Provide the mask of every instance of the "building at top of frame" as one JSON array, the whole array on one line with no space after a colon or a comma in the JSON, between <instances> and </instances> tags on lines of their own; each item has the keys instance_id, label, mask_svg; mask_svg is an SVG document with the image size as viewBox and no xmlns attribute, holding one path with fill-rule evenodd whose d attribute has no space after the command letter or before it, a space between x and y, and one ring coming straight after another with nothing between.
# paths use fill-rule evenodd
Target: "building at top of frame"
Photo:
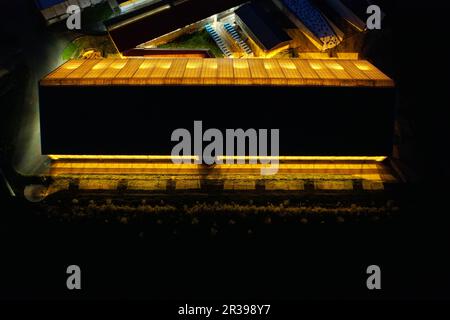
<instances>
[{"instance_id":1,"label":"building at top of frame","mask_svg":"<svg viewBox=\"0 0 450 320\"><path fill-rule=\"evenodd\" d=\"M142 8L119 15L104 22L110 36L119 51L122 52L136 47L146 42L163 37L175 37L179 32L184 31L190 26L195 27L196 24L205 24L210 20L212 21L214 15L224 12L244 3L248 0L216 0L212 1L194 0L162 1L155 1Z\"/></svg>"},{"instance_id":2,"label":"building at top of frame","mask_svg":"<svg viewBox=\"0 0 450 320\"><path fill-rule=\"evenodd\" d=\"M47 24L50 25L59 21L66 19L69 15L67 12L67 10L70 6L75 5L82 9L97 5L106 1L107 0L35 0L35 2L42 15L46 21ZM116 0L108 0L108 2L113 9L116 3L117 4Z\"/></svg>"}]
</instances>

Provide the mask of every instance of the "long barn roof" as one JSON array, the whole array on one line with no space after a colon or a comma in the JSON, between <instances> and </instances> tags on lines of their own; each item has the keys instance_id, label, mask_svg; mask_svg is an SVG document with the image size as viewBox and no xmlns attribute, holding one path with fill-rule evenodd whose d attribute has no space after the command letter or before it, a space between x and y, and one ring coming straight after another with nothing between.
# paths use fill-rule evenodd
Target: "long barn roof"
<instances>
[{"instance_id":1,"label":"long barn roof","mask_svg":"<svg viewBox=\"0 0 450 320\"><path fill-rule=\"evenodd\" d=\"M89 85L94 86L117 85L262 85L317 86L354 86L377 87L393 87L395 82L369 62L364 60L318 60L296 59L237 59L165 58L161 59L149 58L129 58L127 59L70 60L52 72L41 80L41 85Z\"/></svg>"}]
</instances>

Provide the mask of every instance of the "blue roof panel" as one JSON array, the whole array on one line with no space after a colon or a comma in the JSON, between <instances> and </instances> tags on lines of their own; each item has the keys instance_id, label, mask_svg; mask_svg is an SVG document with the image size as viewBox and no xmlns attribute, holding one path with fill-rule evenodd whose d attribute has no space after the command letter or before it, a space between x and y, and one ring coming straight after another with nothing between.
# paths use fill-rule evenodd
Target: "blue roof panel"
<instances>
[{"instance_id":1,"label":"blue roof panel","mask_svg":"<svg viewBox=\"0 0 450 320\"><path fill-rule=\"evenodd\" d=\"M45 9L53 6L57 4L65 2L65 0L36 0L37 6L38 4L39 9Z\"/></svg>"}]
</instances>

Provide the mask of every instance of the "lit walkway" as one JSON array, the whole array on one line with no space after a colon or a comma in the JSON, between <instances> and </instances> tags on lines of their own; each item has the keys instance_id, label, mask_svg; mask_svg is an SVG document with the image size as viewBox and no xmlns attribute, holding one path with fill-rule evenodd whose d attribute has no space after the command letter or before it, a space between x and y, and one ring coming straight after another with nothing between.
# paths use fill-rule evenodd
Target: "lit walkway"
<instances>
[{"instance_id":1,"label":"lit walkway","mask_svg":"<svg viewBox=\"0 0 450 320\"><path fill-rule=\"evenodd\" d=\"M232 25L228 23L224 23L224 28L229 34L236 42L240 47L248 56L252 56L254 54L253 53L249 46L245 43Z\"/></svg>"},{"instance_id":2,"label":"lit walkway","mask_svg":"<svg viewBox=\"0 0 450 320\"><path fill-rule=\"evenodd\" d=\"M174 164L170 162L156 162L140 160L126 160L65 159L52 161L48 174L55 182L50 193L68 189L71 182L76 181L78 190L102 190L155 191L179 190L186 191L192 190L205 191L210 189L227 191L240 190L273 192L278 191L300 192L311 191L352 191L356 190L375 191L384 190L385 184L397 183L397 179L389 166L382 162L370 161L295 161L280 164L278 174L271 176L261 176L261 165L247 164L216 165L211 167L193 164Z\"/></svg>"},{"instance_id":3,"label":"lit walkway","mask_svg":"<svg viewBox=\"0 0 450 320\"><path fill-rule=\"evenodd\" d=\"M113 160L109 161L81 160L59 160L52 163L50 169L51 176L66 175L124 174L141 175L149 174L168 175L204 175L213 176L246 175L253 175L257 178L261 178L260 174L262 165L258 164L228 164L216 165L212 167L206 167L202 165L190 164L154 163L136 160L134 161L121 161ZM379 181L392 181L393 178L385 166L379 163L362 162L358 163L345 162L341 163L331 162L308 162L304 163L280 163L278 173L274 178L278 175L287 175L297 178L307 177L318 178L337 177L340 179L363 179Z\"/></svg>"}]
</instances>

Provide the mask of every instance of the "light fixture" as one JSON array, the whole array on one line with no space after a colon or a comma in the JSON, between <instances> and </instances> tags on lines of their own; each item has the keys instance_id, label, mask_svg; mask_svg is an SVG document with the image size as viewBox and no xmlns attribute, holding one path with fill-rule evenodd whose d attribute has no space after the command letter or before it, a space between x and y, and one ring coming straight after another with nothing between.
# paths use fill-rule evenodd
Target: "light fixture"
<instances>
[{"instance_id":1,"label":"light fixture","mask_svg":"<svg viewBox=\"0 0 450 320\"><path fill-rule=\"evenodd\" d=\"M316 63L314 63L310 62L310 64L311 68L315 70L319 70L323 68L322 67L320 64Z\"/></svg>"}]
</instances>

